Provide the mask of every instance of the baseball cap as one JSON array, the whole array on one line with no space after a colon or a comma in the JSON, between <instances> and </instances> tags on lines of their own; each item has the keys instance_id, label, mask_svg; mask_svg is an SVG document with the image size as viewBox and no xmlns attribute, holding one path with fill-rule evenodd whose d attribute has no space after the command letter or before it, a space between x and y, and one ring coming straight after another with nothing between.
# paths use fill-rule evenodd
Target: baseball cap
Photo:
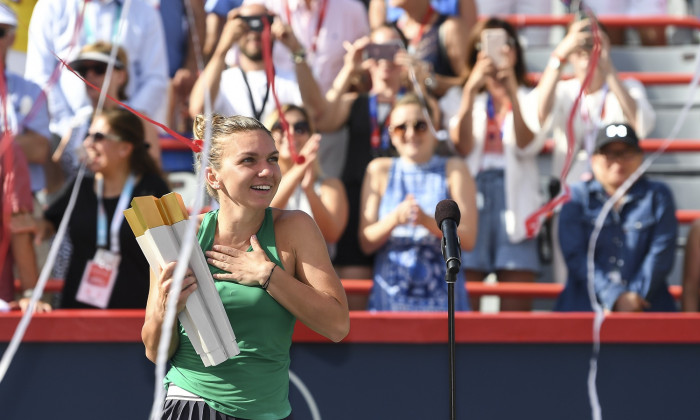
<instances>
[{"instance_id":1,"label":"baseball cap","mask_svg":"<svg viewBox=\"0 0 700 420\"><path fill-rule=\"evenodd\" d=\"M606 145L617 142L626 144L638 150L641 150L639 143L639 140L634 130L630 125L623 123L613 123L601 128L598 133L595 144L595 151L597 152Z\"/></svg>"},{"instance_id":2,"label":"baseball cap","mask_svg":"<svg viewBox=\"0 0 700 420\"><path fill-rule=\"evenodd\" d=\"M5 25L16 27L18 23L16 14L9 6L3 3L0 3L0 24Z\"/></svg>"}]
</instances>

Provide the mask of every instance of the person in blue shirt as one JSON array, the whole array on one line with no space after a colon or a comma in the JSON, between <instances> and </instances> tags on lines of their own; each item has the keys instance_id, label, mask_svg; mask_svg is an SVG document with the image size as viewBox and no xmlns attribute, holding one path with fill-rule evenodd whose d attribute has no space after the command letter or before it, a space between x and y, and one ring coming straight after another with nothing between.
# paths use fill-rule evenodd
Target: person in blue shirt
<instances>
[{"instance_id":1,"label":"person in blue shirt","mask_svg":"<svg viewBox=\"0 0 700 420\"><path fill-rule=\"evenodd\" d=\"M652 181L643 176L636 180L615 204L605 218L595 245L594 270L594 287L596 298L605 311L633 312L648 311L677 311L676 305L668 290L667 278L673 266L677 235L677 223L674 200L669 188L663 183ZM628 124L611 124L602 128L597 136L591 163L594 179L572 185L571 200L563 205L559 222L559 239L568 272L567 283L556 304L555 311L592 311L587 285L588 267L587 256L588 244L597 219L605 203L642 164L643 154L637 135Z\"/></svg>"},{"instance_id":2,"label":"person in blue shirt","mask_svg":"<svg viewBox=\"0 0 700 420\"><path fill-rule=\"evenodd\" d=\"M15 14L10 7L4 4L0 4L0 66L4 71L4 82L6 86L6 96L8 100L6 108L7 115L2 117L3 112L0 108L0 131L8 130L12 135L26 157L29 167L32 193L37 193L46 187L44 165L48 160L50 149L49 115L46 100L41 97L42 93L41 87L17 74L7 71L7 55L15 39L18 22Z\"/></svg>"}]
</instances>

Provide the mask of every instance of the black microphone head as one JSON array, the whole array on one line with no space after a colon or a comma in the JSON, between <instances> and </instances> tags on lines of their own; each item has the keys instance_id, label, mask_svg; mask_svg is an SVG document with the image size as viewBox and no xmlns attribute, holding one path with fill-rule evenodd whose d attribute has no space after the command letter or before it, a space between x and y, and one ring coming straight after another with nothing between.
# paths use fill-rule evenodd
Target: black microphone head
<instances>
[{"instance_id":1,"label":"black microphone head","mask_svg":"<svg viewBox=\"0 0 700 420\"><path fill-rule=\"evenodd\" d=\"M442 228L441 227L443 221L447 219L451 219L455 221L458 226L460 222L461 214L459 208L455 201L450 199L446 199L439 202L436 207L435 213L435 217L438 227Z\"/></svg>"}]
</instances>

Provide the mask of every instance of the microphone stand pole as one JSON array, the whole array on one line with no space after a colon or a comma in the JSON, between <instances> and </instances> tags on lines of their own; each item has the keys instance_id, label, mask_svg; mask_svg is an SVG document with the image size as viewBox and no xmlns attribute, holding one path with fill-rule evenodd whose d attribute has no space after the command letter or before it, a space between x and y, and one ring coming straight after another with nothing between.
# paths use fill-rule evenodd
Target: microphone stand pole
<instances>
[{"instance_id":1,"label":"microphone stand pole","mask_svg":"<svg viewBox=\"0 0 700 420\"><path fill-rule=\"evenodd\" d=\"M455 353L455 313L454 290L457 274L449 268L447 268L445 277L448 289L448 335L449 357L449 370L450 368L449 378L450 398L449 396L450 414L450 420L456 420L456 376Z\"/></svg>"}]
</instances>

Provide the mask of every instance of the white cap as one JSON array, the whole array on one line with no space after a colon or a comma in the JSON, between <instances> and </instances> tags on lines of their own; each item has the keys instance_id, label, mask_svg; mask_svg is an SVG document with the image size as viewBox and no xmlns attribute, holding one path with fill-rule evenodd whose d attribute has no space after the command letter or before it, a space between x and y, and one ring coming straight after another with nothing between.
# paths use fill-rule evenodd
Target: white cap
<instances>
[{"instance_id":1,"label":"white cap","mask_svg":"<svg viewBox=\"0 0 700 420\"><path fill-rule=\"evenodd\" d=\"M17 17L15 13L9 6L4 3L0 3L0 25L7 25L11 26L16 27L18 22Z\"/></svg>"},{"instance_id":2,"label":"white cap","mask_svg":"<svg viewBox=\"0 0 700 420\"><path fill-rule=\"evenodd\" d=\"M80 62L85 61L90 61L106 63L110 63L110 55L108 54L96 51L92 51L90 52L80 52L78 56L73 60L71 61L70 65L74 66ZM119 69L123 69L124 65L119 59L115 58L115 68Z\"/></svg>"}]
</instances>

